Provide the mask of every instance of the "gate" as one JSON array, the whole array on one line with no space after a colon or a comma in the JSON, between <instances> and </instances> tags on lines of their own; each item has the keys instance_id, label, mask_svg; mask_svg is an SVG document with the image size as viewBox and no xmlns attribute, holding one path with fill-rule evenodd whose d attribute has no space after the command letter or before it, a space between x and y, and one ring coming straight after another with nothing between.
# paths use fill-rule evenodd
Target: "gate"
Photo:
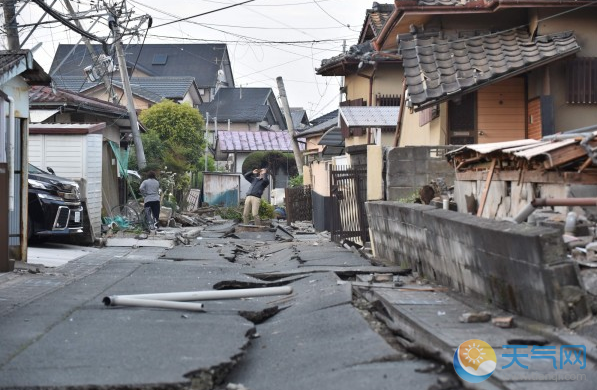
<instances>
[{"instance_id":1,"label":"gate","mask_svg":"<svg viewBox=\"0 0 597 390\"><path fill-rule=\"evenodd\" d=\"M312 221L312 203L311 186L302 186L285 189L285 200L287 216L287 223L289 226L292 222L301 221Z\"/></svg>"},{"instance_id":2,"label":"gate","mask_svg":"<svg viewBox=\"0 0 597 390\"><path fill-rule=\"evenodd\" d=\"M345 239L349 239L363 246L368 240L368 224L365 207L366 196L367 192L366 181L367 170L366 166L348 167L338 167L331 167L330 184L332 203L332 227L331 236L333 241L339 242Z\"/></svg>"}]
</instances>

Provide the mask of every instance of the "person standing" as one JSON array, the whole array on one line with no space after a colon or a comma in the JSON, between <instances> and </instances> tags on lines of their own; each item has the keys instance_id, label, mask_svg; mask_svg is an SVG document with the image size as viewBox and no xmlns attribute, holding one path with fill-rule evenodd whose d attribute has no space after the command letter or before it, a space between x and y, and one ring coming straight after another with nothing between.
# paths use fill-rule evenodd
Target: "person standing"
<instances>
[{"instance_id":1,"label":"person standing","mask_svg":"<svg viewBox=\"0 0 597 390\"><path fill-rule=\"evenodd\" d=\"M259 209L261 201L261 197L264 191L268 186L270 182L268 176L268 172L266 168L259 169L254 169L244 174L245 179L251 183L250 187L246 194L243 216L243 224L249 224L250 213L252 213L255 221L255 225L260 225Z\"/></svg>"},{"instance_id":2,"label":"person standing","mask_svg":"<svg viewBox=\"0 0 597 390\"><path fill-rule=\"evenodd\" d=\"M159 193L160 185L157 179L154 171L149 171L147 174L147 179L142 182L139 189L140 189L141 194L144 198L144 207L150 209L151 213L154 218L154 226L149 228L157 229L158 225L160 210L160 195Z\"/></svg>"}]
</instances>

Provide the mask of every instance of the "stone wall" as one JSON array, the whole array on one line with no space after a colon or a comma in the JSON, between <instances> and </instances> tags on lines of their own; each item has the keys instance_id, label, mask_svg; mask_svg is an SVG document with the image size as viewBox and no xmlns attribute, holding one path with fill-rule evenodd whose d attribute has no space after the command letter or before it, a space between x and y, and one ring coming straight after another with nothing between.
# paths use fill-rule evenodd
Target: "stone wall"
<instances>
[{"instance_id":1,"label":"stone wall","mask_svg":"<svg viewBox=\"0 0 597 390\"><path fill-rule=\"evenodd\" d=\"M433 180L442 177L448 186L452 186L454 183L455 173L454 169L446 160L444 156L445 152L455 148L450 146L413 146L411 147L388 148L385 153L386 167L385 187L386 189L386 199L394 201L410 198L414 193L418 194L419 189L423 186L428 184Z\"/></svg>"},{"instance_id":2,"label":"stone wall","mask_svg":"<svg viewBox=\"0 0 597 390\"><path fill-rule=\"evenodd\" d=\"M487 301L505 310L546 323L558 326L569 325L589 317L590 312L584 291L579 281L577 265L567 259L564 244L560 233L554 229L486 219L423 205L380 201L367 203L371 240L377 256L417 271L430 280Z\"/></svg>"}]
</instances>

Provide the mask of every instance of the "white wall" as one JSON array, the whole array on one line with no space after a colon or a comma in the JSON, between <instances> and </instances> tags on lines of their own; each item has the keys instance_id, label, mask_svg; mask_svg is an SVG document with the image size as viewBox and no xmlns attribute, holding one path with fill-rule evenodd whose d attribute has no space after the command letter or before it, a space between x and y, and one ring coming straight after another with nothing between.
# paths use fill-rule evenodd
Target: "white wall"
<instances>
[{"instance_id":1,"label":"white wall","mask_svg":"<svg viewBox=\"0 0 597 390\"><path fill-rule=\"evenodd\" d=\"M86 159L84 160L85 168L84 177L86 180L86 194L88 211L91 225L93 230L93 234L97 237L101 236L101 220L102 198L102 150L103 134L91 134L86 136Z\"/></svg>"},{"instance_id":2,"label":"white wall","mask_svg":"<svg viewBox=\"0 0 597 390\"><path fill-rule=\"evenodd\" d=\"M95 236L99 236L101 232L102 186L102 150L103 134L76 135L29 135L29 162L34 165L45 170L50 166L57 175L77 181L81 187L81 194L86 203L92 229Z\"/></svg>"}]
</instances>

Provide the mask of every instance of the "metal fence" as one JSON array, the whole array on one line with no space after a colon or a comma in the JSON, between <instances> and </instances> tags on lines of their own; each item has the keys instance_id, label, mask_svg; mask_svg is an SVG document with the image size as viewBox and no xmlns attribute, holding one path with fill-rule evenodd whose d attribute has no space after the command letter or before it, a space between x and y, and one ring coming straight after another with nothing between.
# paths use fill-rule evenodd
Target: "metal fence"
<instances>
[{"instance_id":1,"label":"metal fence","mask_svg":"<svg viewBox=\"0 0 597 390\"><path fill-rule=\"evenodd\" d=\"M312 203L311 186L302 186L285 189L285 200L287 216L287 224L298 221L312 221Z\"/></svg>"},{"instance_id":2,"label":"metal fence","mask_svg":"<svg viewBox=\"0 0 597 390\"><path fill-rule=\"evenodd\" d=\"M339 242L345 239L349 239L361 245L368 241L368 224L365 207L365 202L367 198L367 191L366 182L367 170L366 166L358 166L356 167L336 167L331 169L331 177L332 219L332 229L331 234L332 240Z\"/></svg>"}]
</instances>

